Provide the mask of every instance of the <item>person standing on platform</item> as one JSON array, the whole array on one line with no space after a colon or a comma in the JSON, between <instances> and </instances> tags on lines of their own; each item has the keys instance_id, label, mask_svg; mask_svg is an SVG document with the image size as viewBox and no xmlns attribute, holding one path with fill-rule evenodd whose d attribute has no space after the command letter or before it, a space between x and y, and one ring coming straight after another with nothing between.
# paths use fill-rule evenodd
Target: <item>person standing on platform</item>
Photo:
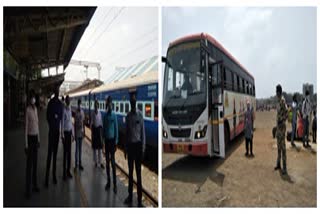
<instances>
[{"instance_id":1,"label":"person standing on platform","mask_svg":"<svg viewBox=\"0 0 320 214\"><path fill-rule=\"evenodd\" d=\"M98 167L99 164L103 170L104 169L104 165L103 165L101 160L102 146L102 119L100 111L98 110L98 106L99 104L97 100L95 100L94 107L94 112L92 112L91 121L91 126L90 124L92 136L92 140L93 156L95 164L95 167Z\"/></svg>"},{"instance_id":2,"label":"person standing on platform","mask_svg":"<svg viewBox=\"0 0 320 214\"><path fill-rule=\"evenodd\" d=\"M67 177L72 179L72 175L70 171L71 163L71 144L74 140L74 132L72 122L72 113L70 105L70 99L68 95L67 94L65 101L65 105L63 109L61 132L64 151L63 154L63 180L66 180Z\"/></svg>"},{"instance_id":3,"label":"person standing on platform","mask_svg":"<svg viewBox=\"0 0 320 214\"><path fill-rule=\"evenodd\" d=\"M85 118L83 110L81 108L81 99L78 99L78 107L75 114L75 121L74 125L75 135L76 146L75 151L75 166L74 170L76 171L79 166L80 171L81 170L83 170L81 155L82 153L82 141L85 135Z\"/></svg>"},{"instance_id":4,"label":"person standing on platform","mask_svg":"<svg viewBox=\"0 0 320 214\"><path fill-rule=\"evenodd\" d=\"M113 190L115 194L117 192L116 175L115 157L115 153L117 149L118 139L118 130L117 117L113 111L112 108L112 97L110 96L109 95L106 101L106 113L103 118L103 132L105 147L106 163L107 183L104 190L108 190L110 187L110 160L111 162L112 171L113 177L113 184L114 188Z\"/></svg>"},{"instance_id":5,"label":"person standing on platform","mask_svg":"<svg viewBox=\"0 0 320 214\"><path fill-rule=\"evenodd\" d=\"M48 187L49 185L49 174L52 155L53 157L53 166L52 170L53 178L53 183L57 185L56 170L56 162L58 147L60 134L60 130L62 117L63 109L63 105L59 99L59 88L56 88L54 93L54 97L49 101L47 111L47 119L49 127L48 148L47 162L46 171L45 186Z\"/></svg>"},{"instance_id":6,"label":"person standing on platform","mask_svg":"<svg viewBox=\"0 0 320 214\"><path fill-rule=\"evenodd\" d=\"M37 108L35 104L36 103L35 94L32 90L29 97L29 104L26 109L25 126L25 152L27 156L26 173L26 198L31 198L31 191L36 192L40 192L39 188L37 184L37 169L38 149L40 144L39 125ZM32 183L32 189L30 188Z\"/></svg>"},{"instance_id":7,"label":"person standing on platform","mask_svg":"<svg viewBox=\"0 0 320 214\"><path fill-rule=\"evenodd\" d=\"M141 112L136 109L136 95L134 91L130 95L130 99L131 111L127 114L126 119L126 136L127 140L125 148L128 155L129 180L128 192L129 194L124 203L128 205L132 205L133 183L133 168L135 163L137 180L137 184L138 206L143 208L142 199L142 191L141 168L141 163L144 155L146 142L145 137L145 132L143 116Z\"/></svg>"}]
</instances>

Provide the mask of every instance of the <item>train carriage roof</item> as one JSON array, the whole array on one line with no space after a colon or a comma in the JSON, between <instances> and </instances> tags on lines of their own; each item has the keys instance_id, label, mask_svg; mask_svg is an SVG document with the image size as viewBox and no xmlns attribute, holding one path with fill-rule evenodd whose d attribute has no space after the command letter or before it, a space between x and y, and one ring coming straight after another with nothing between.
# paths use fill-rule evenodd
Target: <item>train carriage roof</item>
<instances>
[{"instance_id":1,"label":"train carriage roof","mask_svg":"<svg viewBox=\"0 0 320 214\"><path fill-rule=\"evenodd\" d=\"M85 90L69 94L68 94L70 98L75 97L83 96L84 95L88 95L89 94L91 90L94 90L92 89L88 89L86 90Z\"/></svg>"},{"instance_id":2,"label":"train carriage roof","mask_svg":"<svg viewBox=\"0 0 320 214\"><path fill-rule=\"evenodd\" d=\"M124 80L119 81L111 83L105 84L96 88L91 91L91 93L98 93L104 91L109 91L119 89L127 88L131 88L137 86L149 84L158 82L158 72L156 71L150 71L152 72L147 72L137 76L133 76Z\"/></svg>"},{"instance_id":3,"label":"train carriage roof","mask_svg":"<svg viewBox=\"0 0 320 214\"><path fill-rule=\"evenodd\" d=\"M170 48L178 44L183 42L195 40L200 39L206 39L210 42L227 56L236 64L243 70L252 78L254 79L254 78L242 64L231 54L214 38L210 35L206 33L199 33L197 34L192 34L175 40L169 44L169 48Z\"/></svg>"}]
</instances>

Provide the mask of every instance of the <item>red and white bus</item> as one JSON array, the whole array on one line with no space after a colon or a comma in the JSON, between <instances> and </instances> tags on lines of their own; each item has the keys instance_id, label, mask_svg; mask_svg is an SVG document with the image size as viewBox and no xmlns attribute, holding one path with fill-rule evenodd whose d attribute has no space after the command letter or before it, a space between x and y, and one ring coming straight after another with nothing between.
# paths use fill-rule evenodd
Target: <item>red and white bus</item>
<instances>
[{"instance_id":1,"label":"red and white bus","mask_svg":"<svg viewBox=\"0 0 320 214\"><path fill-rule=\"evenodd\" d=\"M226 145L244 130L244 114L246 110L246 101L249 100L254 112L256 107L254 77L214 38L209 35L204 33L185 36L170 43L167 52L167 56L162 58L165 64L164 75L163 100L162 109L163 110L162 129L163 151L169 153L183 153L198 156L218 156L224 158Z\"/></svg>"}]
</instances>

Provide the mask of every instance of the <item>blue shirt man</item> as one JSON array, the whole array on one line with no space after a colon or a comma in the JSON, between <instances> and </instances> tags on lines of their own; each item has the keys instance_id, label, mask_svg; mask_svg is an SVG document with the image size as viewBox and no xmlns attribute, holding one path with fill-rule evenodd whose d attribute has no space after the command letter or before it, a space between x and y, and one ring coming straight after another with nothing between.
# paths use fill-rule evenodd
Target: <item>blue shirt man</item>
<instances>
[{"instance_id":1,"label":"blue shirt man","mask_svg":"<svg viewBox=\"0 0 320 214\"><path fill-rule=\"evenodd\" d=\"M118 129L117 118L115 114L112 109L112 100L111 96L109 96L106 101L106 112L104 116L103 117L103 136L105 145L106 159L106 167L107 179L107 183L104 190L108 190L110 187L110 162L111 160L111 164L113 176L114 193L117 193L116 176L115 158L116 146L118 143Z\"/></svg>"}]
</instances>

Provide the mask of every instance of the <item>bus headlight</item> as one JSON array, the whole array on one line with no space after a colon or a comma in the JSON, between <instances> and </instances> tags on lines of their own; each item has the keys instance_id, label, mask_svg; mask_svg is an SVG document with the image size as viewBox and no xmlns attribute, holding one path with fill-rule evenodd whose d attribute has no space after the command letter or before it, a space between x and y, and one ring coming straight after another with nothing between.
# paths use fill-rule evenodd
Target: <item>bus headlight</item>
<instances>
[{"instance_id":1,"label":"bus headlight","mask_svg":"<svg viewBox=\"0 0 320 214\"><path fill-rule=\"evenodd\" d=\"M207 125L205 125L202 130L196 131L195 134L195 139L199 139L205 137L207 129Z\"/></svg>"},{"instance_id":2,"label":"bus headlight","mask_svg":"<svg viewBox=\"0 0 320 214\"><path fill-rule=\"evenodd\" d=\"M164 138L168 138L168 134L164 129L163 131L163 136Z\"/></svg>"}]
</instances>

